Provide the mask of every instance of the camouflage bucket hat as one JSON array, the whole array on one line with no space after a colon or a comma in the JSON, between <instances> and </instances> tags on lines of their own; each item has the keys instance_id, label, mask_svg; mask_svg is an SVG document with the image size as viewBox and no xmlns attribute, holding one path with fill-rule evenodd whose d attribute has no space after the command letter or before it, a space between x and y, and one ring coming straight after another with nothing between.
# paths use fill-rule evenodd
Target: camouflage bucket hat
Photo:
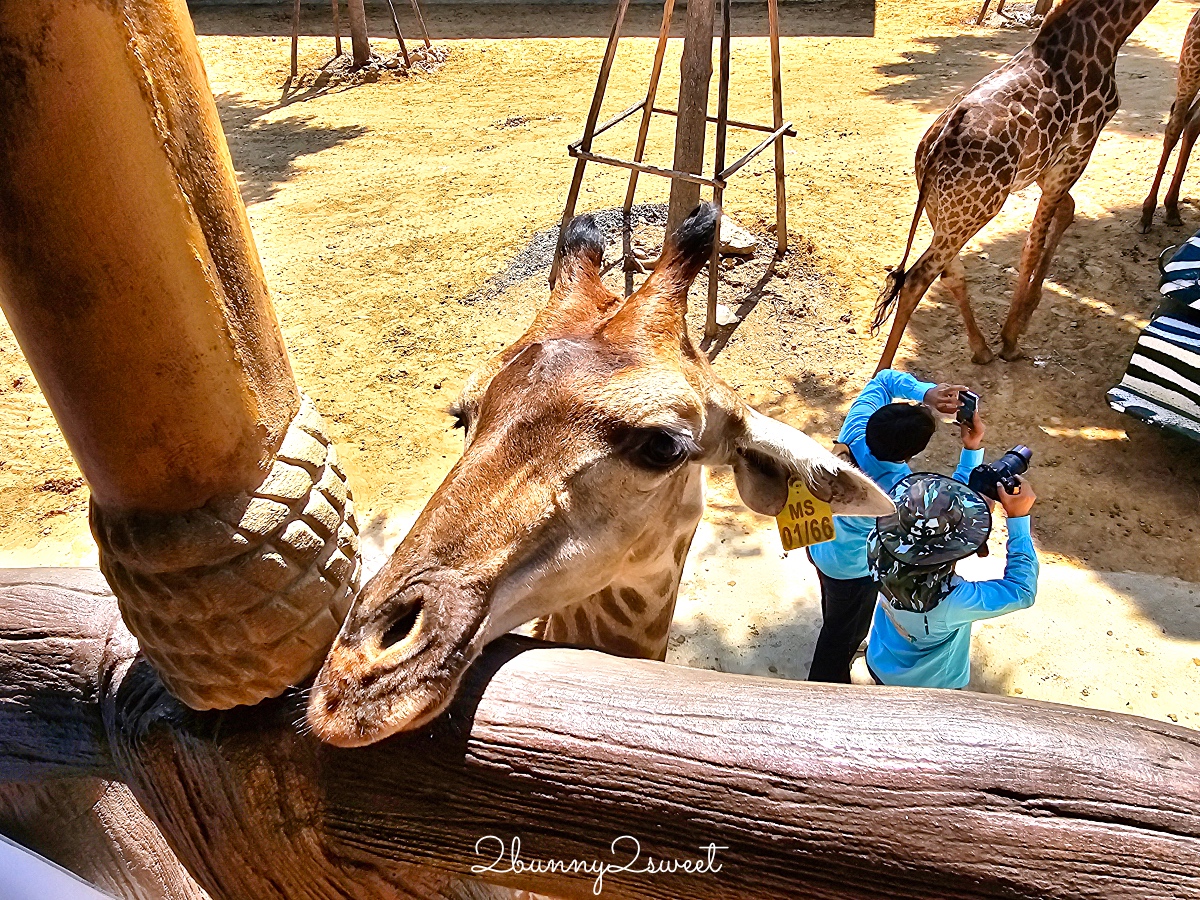
<instances>
[{"instance_id":1,"label":"camouflage bucket hat","mask_svg":"<svg viewBox=\"0 0 1200 900\"><path fill-rule=\"evenodd\" d=\"M904 477L889 494L896 507L895 513L877 519L876 529L879 541L891 557L904 564L924 567L937 566L964 558L977 552L986 542L991 530L991 514L985 499L966 486L948 477L927 473L919 473Z\"/></svg>"}]
</instances>

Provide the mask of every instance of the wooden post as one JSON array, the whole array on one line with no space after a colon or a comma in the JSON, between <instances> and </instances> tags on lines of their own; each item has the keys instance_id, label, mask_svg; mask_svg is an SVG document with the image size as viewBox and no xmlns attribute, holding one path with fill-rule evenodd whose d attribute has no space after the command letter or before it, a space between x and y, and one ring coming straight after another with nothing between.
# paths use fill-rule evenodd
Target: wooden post
<instances>
[{"instance_id":1,"label":"wooden post","mask_svg":"<svg viewBox=\"0 0 1200 900\"><path fill-rule=\"evenodd\" d=\"M719 0L722 12L722 29L720 43L718 104L714 162L714 178L718 178L725 167L726 142L727 138L731 45L730 0ZM720 231L722 215L723 188L718 183L713 192L713 202L717 209L717 236L713 246L708 275L708 294L704 337L710 341L717 336L718 329L716 315L718 300L720 253L721 244Z\"/></svg>"},{"instance_id":2,"label":"wooden post","mask_svg":"<svg viewBox=\"0 0 1200 900\"><path fill-rule=\"evenodd\" d=\"M298 74L298 48L299 24L301 0L294 0L292 18L291 53L290 63L291 61L290 78L292 79L296 78Z\"/></svg>"},{"instance_id":3,"label":"wooden post","mask_svg":"<svg viewBox=\"0 0 1200 900\"><path fill-rule=\"evenodd\" d=\"M317 667L343 616L357 571L357 536L340 471L317 415L295 384L184 0L24 0L3 5L0 44L5 50L0 95L0 303L91 490L93 527L104 568L146 653L178 696L195 706L227 706L275 695ZM323 523L301 536L297 519L305 509L320 513ZM330 509L306 506L318 484L333 492ZM337 573L324 569L329 540L336 543ZM265 547L278 547L288 558L270 556Z\"/></svg>"},{"instance_id":4,"label":"wooden post","mask_svg":"<svg viewBox=\"0 0 1200 900\"><path fill-rule=\"evenodd\" d=\"M395 33L402 55L406 67L411 65L409 54L400 28L393 0L387 0Z\"/></svg>"},{"instance_id":5,"label":"wooden post","mask_svg":"<svg viewBox=\"0 0 1200 900\"><path fill-rule=\"evenodd\" d=\"M347 7L351 33L353 66L356 70L366 64L371 56L367 18L364 4L364 0L347 0Z\"/></svg>"},{"instance_id":6,"label":"wooden post","mask_svg":"<svg viewBox=\"0 0 1200 900\"><path fill-rule=\"evenodd\" d=\"M784 139L781 133L775 141L774 152L774 168L776 199L776 256L781 257L785 254L788 246L788 234L786 204L786 169ZM779 130L784 124L783 112L779 17L778 12L778 0L768 0L771 66L772 74L772 104L774 129Z\"/></svg>"},{"instance_id":7,"label":"wooden post","mask_svg":"<svg viewBox=\"0 0 1200 900\"><path fill-rule=\"evenodd\" d=\"M340 57L343 51L340 24L340 7L339 0L332 0L332 7L334 27L335 43L335 56Z\"/></svg>"},{"instance_id":8,"label":"wooden post","mask_svg":"<svg viewBox=\"0 0 1200 900\"><path fill-rule=\"evenodd\" d=\"M960 691L859 687L730 675L504 638L484 650L449 709L430 727L352 751L332 749L296 728L306 701L300 692L228 713L187 713L168 697L118 622L111 599L61 585L62 570L36 570L0 589L0 780L33 780L104 771L124 782L192 874L214 898L353 897L357 900L483 896L487 885L463 883L520 837L520 860L597 861L608 866L601 896L631 900L839 900L1012 900L1198 900L1200 896L1200 740L1191 729L1127 715ZM491 871L474 877L557 897L595 898L596 872L528 867L517 873L508 854ZM712 843L719 871L647 871L648 861L702 861ZM632 844L611 846L623 834L641 842L641 860L630 866Z\"/></svg>"},{"instance_id":9,"label":"wooden post","mask_svg":"<svg viewBox=\"0 0 1200 900\"><path fill-rule=\"evenodd\" d=\"M714 0L691 0L687 3L684 45L680 66L680 84L673 170L703 173L708 97L711 78L715 6ZM671 185L666 232L671 234L700 201L700 185L675 178Z\"/></svg>"}]
</instances>

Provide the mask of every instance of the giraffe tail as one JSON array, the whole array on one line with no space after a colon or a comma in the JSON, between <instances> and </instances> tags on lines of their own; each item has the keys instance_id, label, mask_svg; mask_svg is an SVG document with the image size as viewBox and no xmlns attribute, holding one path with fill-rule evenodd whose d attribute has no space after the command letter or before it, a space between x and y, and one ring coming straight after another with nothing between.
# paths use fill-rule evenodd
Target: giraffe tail
<instances>
[{"instance_id":1,"label":"giraffe tail","mask_svg":"<svg viewBox=\"0 0 1200 900\"><path fill-rule=\"evenodd\" d=\"M884 288L877 299L874 309L874 314L870 329L872 335L876 334L892 313L904 286L908 272L906 267L920 219L926 203L926 187L923 183L919 189L918 199L903 257L899 265L888 273Z\"/></svg>"}]
</instances>

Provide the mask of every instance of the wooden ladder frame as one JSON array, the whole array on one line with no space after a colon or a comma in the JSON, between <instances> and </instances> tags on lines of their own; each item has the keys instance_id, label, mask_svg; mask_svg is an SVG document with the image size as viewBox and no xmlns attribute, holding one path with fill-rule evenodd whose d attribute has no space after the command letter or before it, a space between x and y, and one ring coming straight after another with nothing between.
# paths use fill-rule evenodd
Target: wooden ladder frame
<instances>
[{"instance_id":1,"label":"wooden ladder frame","mask_svg":"<svg viewBox=\"0 0 1200 900\"><path fill-rule=\"evenodd\" d=\"M719 210L728 179L773 143L775 148L774 170L775 174L777 256L782 256L787 247L785 168L783 138L796 136L791 123L783 121L778 0L768 0L773 118L771 126L728 119L731 37L729 0L719 0L722 19L717 116L707 116L705 121L717 124L713 175L653 166L642 161L653 113L678 117L678 111L654 105L670 32L675 0L666 0L646 98L601 124L597 124L629 0L619 0L582 137L568 146L568 153L577 160L561 223L550 276L551 287L557 280L567 223L573 218L587 162L592 162L631 170L623 207L623 256L626 269L631 265L631 211L640 173L693 182L713 189L713 201ZM641 110L641 118L633 160L593 152L593 139ZM765 139L729 166L725 165L727 129L732 127L766 133ZM717 332L716 313L720 250L718 215L718 236L710 263L705 338L713 338Z\"/></svg>"}]
</instances>

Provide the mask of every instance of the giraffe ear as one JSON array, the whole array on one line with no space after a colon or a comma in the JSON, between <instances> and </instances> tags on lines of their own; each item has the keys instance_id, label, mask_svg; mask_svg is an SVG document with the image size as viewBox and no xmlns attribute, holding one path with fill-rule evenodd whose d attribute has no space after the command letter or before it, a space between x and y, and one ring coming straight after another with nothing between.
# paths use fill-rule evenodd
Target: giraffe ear
<instances>
[{"instance_id":1,"label":"giraffe ear","mask_svg":"<svg viewBox=\"0 0 1200 900\"><path fill-rule=\"evenodd\" d=\"M891 512L895 509L887 495L870 479L819 445L816 441L789 425L747 408L743 432L733 440L733 464L738 491L746 505L757 512L774 516L782 510L787 498L789 478L794 474L803 478L814 495L830 503L833 513L840 515L877 517Z\"/></svg>"}]
</instances>

